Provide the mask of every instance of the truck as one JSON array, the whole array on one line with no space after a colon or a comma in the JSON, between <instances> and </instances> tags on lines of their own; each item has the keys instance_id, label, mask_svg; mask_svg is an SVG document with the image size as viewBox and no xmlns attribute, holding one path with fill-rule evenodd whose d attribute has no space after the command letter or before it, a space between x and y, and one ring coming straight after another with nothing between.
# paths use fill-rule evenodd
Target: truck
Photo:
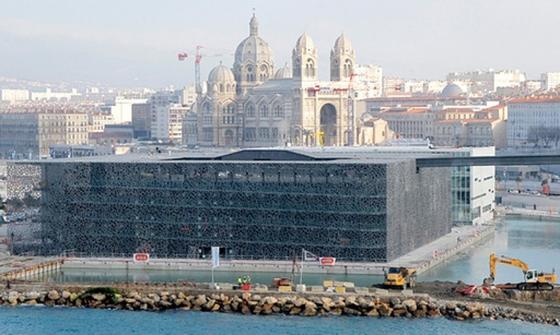
<instances>
[{"instance_id":1,"label":"truck","mask_svg":"<svg viewBox=\"0 0 560 335\"><path fill-rule=\"evenodd\" d=\"M402 289L415 287L416 283L416 270L411 268L401 267L389 267L388 271L384 271L384 275L385 279L384 282L384 286L388 288L400 288Z\"/></svg>"}]
</instances>

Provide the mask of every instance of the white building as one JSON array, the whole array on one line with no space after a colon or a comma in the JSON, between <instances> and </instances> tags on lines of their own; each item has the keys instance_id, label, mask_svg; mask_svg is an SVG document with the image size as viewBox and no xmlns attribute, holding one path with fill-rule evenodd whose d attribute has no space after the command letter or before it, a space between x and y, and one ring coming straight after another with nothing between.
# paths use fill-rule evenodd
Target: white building
<instances>
[{"instance_id":1,"label":"white building","mask_svg":"<svg viewBox=\"0 0 560 335\"><path fill-rule=\"evenodd\" d=\"M560 130L560 97L556 96L535 96L510 100L507 104L508 108L507 141L509 147L520 148L518 147L550 146L557 145L554 137Z\"/></svg>"},{"instance_id":2,"label":"white building","mask_svg":"<svg viewBox=\"0 0 560 335\"><path fill-rule=\"evenodd\" d=\"M379 97L382 95L383 85L383 71L381 67L377 65L373 65L357 65L354 70L355 77L353 79L353 84L354 90L357 94L358 99L366 98Z\"/></svg>"},{"instance_id":3,"label":"white building","mask_svg":"<svg viewBox=\"0 0 560 335\"><path fill-rule=\"evenodd\" d=\"M183 91L161 91L155 93L150 99L150 112L151 116L150 129L151 136L152 138L164 141L181 141L182 115L177 115L188 111L191 107L182 108L182 105L179 103L183 95Z\"/></svg>"},{"instance_id":4,"label":"white building","mask_svg":"<svg viewBox=\"0 0 560 335\"><path fill-rule=\"evenodd\" d=\"M196 102L197 96L196 90L195 86L187 86L182 90L182 94L180 103L184 106L191 106Z\"/></svg>"},{"instance_id":5,"label":"white building","mask_svg":"<svg viewBox=\"0 0 560 335\"><path fill-rule=\"evenodd\" d=\"M545 90L551 90L557 88L560 84L560 72L549 72L541 74L542 88Z\"/></svg>"},{"instance_id":6,"label":"white building","mask_svg":"<svg viewBox=\"0 0 560 335\"><path fill-rule=\"evenodd\" d=\"M406 80L404 83L404 91L405 93L416 94L423 94L426 81L422 80Z\"/></svg>"},{"instance_id":7,"label":"white building","mask_svg":"<svg viewBox=\"0 0 560 335\"><path fill-rule=\"evenodd\" d=\"M30 92L28 90L22 89L2 89L0 93L1 93L1 98L0 100L5 101L6 101L12 104L14 103L21 102L29 100L30 96Z\"/></svg>"},{"instance_id":8,"label":"white building","mask_svg":"<svg viewBox=\"0 0 560 335\"><path fill-rule=\"evenodd\" d=\"M111 115L113 116L113 120L115 124L125 123L132 122L132 104L139 104L146 103L148 99L140 98L128 98L119 96L115 98L115 102L114 106L111 106Z\"/></svg>"},{"instance_id":9,"label":"white building","mask_svg":"<svg viewBox=\"0 0 560 335\"><path fill-rule=\"evenodd\" d=\"M441 80L431 80L426 82L425 81L424 89L424 93L427 94L440 94L447 85L447 81Z\"/></svg>"},{"instance_id":10,"label":"white building","mask_svg":"<svg viewBox=\"0 0 560 335\"><path fill-rule=\"evenodd\" d=\"M480 94L494 92L499 88L512 87L519 87L526 79L526 74L518 70L500 70L498 71L491 69L483 71L456 72L448 74L447 80L461 86L459 82L469 86L468 93Z\"/></svg>"},{"instance_id":11,"label":"white building","mask_svg":"<svg viewBox=\"0 0 560 335\"><path fill-rule=\"evenodd\" d=\"M70 92L57 92L53 91L49 88L46 88L45 92L31 92L31 100L38 101L44 101L42 100L51 101L55 100L58 101L70 101L74 97L82 96L77 91L74 87Z\"/></svg>"},{"instance_id":12,"label":"white building","mask_svg":"<svg viewBox=\"0 0 560 335\"><path fill-rule=\"evenodd\" d=\"M190 111L190 107L183 106L180 104L172 104L167 106L157 106L152 109L151 134L153 138L164 141L170 141L176 143L182 143L182 137L183 117Z\"/></svg>"}]
</instances>

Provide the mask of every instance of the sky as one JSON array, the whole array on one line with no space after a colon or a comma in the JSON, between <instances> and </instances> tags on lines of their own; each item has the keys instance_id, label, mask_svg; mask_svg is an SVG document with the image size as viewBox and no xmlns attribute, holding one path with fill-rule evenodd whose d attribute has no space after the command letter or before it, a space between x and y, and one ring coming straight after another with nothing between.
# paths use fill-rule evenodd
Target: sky
<instances>
[{"instance_id":1,"label":"sky","mask_svg":"<svg viewBox=\"0 0 560 335\"><path fill-rule=\"evenodd\" d=\"M0 0L0 76L51 82L57 81L98 83L102 85L162 88L169 85L182 86L194 82L193 57L183 62L177 61L177 52L193 53L197 45L203 45L202 78L206 77L210 69L221 61L227 66L232 66L234 49L249 33L248 23L254 8L260 24L260 34L272 47L276 68L290 61L291 51L298 37L305 31L313 38L319 54L319 77L328 80L329 52L338 36L343 32L352 40L359 64L377 64L383 67L385 74L414 79L444 79L448 72L481 69L519 68L533 78L546 71L560 71L560 0L352 0L338 1L322 0L284 0L280 1L250 0L191 1L185 0Z\"/></svg>"}]
</instances>

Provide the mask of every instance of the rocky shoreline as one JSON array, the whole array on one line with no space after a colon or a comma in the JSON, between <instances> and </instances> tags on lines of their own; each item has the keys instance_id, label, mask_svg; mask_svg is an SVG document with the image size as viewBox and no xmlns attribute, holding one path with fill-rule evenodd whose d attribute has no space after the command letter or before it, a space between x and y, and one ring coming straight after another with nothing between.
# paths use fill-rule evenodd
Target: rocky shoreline
<instances>
[{"instance_id":1,"label":"rocky shoreline","mask_svg":"<svg viewBox=\"0 0 560 335\"><path fill-rule=\"evenodd\" d=\"M455 320L475 320L480 319L495 320L500 319L515 320L560 326L560 320L538 313L477 302L456 301L435 299L427 295L397 296L384 296L349 294L343 295L297 294L263 294L234 291L224 292L208 290L206 293L185 291L160 291L122 290L106 287L95 288L71 288L43 290L5 290L0 292L0 305L10 306L27 305L62 306L81 308L95 308L150 311L160 311L173 309L259 315L270 315L275 314L309 316L343 315L350 316L381 317L431 318L444 317Z\"/></svg>"}]
</instances>

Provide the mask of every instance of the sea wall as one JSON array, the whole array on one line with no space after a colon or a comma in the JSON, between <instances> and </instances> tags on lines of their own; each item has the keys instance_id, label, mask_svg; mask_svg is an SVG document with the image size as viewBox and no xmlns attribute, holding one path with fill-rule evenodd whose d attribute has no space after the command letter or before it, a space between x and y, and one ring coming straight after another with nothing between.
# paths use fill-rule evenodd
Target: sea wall
<instances>
[{"instance_id":1,"label":"sea wall","mask_svg":"<svg viewBox=\"0 0 560 335\"><path fill-rule=\"evenodd\" d=\"M72 287L62 287L46 289L29 287L25 289L13 288L0 291L0 305L30 305L63 306L83 308L96 308L151 311L159 311L172 309L262 315L280 314L287 315L314 316L340 315L374 317L404 317L408 318L441 317L458 320L491 319L511 319L555 325L560 325L560 320L538 313L476 302L455 301L435 299L427 295L419 295L403 296L402 294L381 296L349 294L344 295L328 294L293 294L267 293L261 294L237 291L222 292L218 290L155 290L148 287L144 289L120 289L105 287L82 288Z\"/></svg>"}]
</instances>

